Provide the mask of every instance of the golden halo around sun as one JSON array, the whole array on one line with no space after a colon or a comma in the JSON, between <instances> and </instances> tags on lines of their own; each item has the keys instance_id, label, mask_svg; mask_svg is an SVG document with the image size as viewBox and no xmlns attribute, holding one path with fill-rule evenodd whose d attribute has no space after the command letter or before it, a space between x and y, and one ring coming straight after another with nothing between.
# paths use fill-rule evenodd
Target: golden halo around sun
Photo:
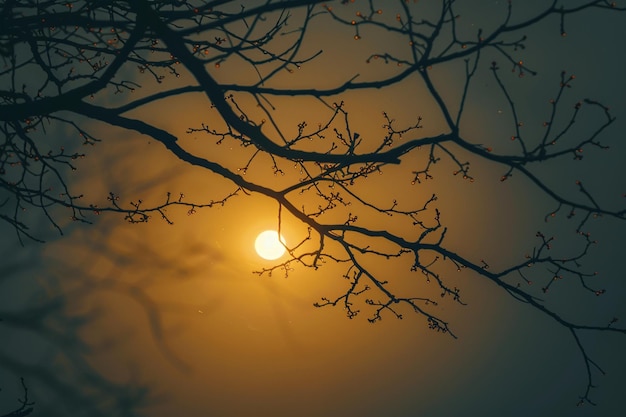
<instances>
[{"instance_id":1,"label":"golden halo around sun","mask_svg":"<svg viewBox=\"0 0 626 417\"><path fill-rule=\"evenodd\" d=\"M285 242L284 237L281 236L279 241L279 234L274 230L266 230L259 234L255 241L255 249L259 256L267 260L275 260L281 257L285 252L285 246L282 244Z\"/></svg>"}]
</instances>

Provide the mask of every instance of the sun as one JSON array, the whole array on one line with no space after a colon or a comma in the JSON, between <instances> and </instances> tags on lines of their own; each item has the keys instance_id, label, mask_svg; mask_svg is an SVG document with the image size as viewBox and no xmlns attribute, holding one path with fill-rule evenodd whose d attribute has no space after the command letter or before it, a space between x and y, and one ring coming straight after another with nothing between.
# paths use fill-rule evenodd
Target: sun
<instances>
[{"instance_id":1,"label":"sun","mask_svg":"<svg viewBox=\"0 0 626 417\"><path fill-rule=\"evenodd\" d=\"M274 230L266 230L259 234L255 241L255 249L259 256L267 260L275 260L281 257L285 252L284 242L285 243L284 237L281 236L279 241L279 234Z\"/></svg>"}]
</instances>

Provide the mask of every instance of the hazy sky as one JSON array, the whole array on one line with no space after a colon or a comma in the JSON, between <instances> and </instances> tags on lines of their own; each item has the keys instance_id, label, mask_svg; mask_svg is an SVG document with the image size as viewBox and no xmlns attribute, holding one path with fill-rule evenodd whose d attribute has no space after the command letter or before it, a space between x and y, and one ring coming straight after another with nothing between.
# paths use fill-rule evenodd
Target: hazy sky
<instances>
[{"instance_id":1,"label":"hazy sky","mask_svg":"<svg viewBox=\"0 0 626 417\"><path fill-rule=\"evenodd\" d=\"M253 272L272 265L254 253L254 240L260 231L276 227L277 204L263 196L240 194L224 205L187 214L185 209L171 209L172 226L155 218L146 224L128 224L118 215L95 216L93 226L67 224L62 237L42 218L33 227L49 239L44 246L29 242L22 248L8 225L0 223L0 315L29 311L21 328L0 326L0 406L0 414L11 408L19 394L19 376L26 378L38 413L47 408L72 416L73 391L87 393L95 386L114 397L120 397L105 381L148 389L147 417L334 416L619 416L626 411L622 396L626 389L626 338L590 332L582 337L590 354L608 374L595 374L597 407L574 407L586 384L584 363L571 335L553 321L514 299L500 288L471 273L449 271L451 283L460 287L467 306L441 302L439 313L449 321L459 339L430 331L422 318L406 312L402 321L386 315L380 323L368 324L365 313L349 321L341 308L313 308L313 302L339 295L346 285L344 266L327 263L319 271L296 266L286 279L281 273L259 276ZM623 76L626 29L626 15L595 11L568 20L566 37L560 36L558 18L551 19L527 32L528 42L518 56L538 71L538 76L519 78L502 71L533 130L550 110L547 101L557 90L561 70L577 74L570 101L591 97L608 105L618 120L601 138L612 150L592 152L581 162L551 165L540 172L543 179L566 193L575 192L574 180L583 179L609 207L619 207L626 185L621 168L626 150L626 82ZM410 164L371 179L361 190L376 200L418 204L437 192L450 247L472 259L486 259L493 268L520 261L534 242L536 229L558 232L555 250L566 250L577 244L571 224L560 218L546 225L542 217L556 206L520 178L500 184L501 171L490 166L472 166L476 181L471 184L452 175L453 166L444 162L434 169L434 182L411 186ZM88 197L103 199L111 190L129 200L161 201L167 191L203 200L225 196L235 188L223 179L179 162L157 143L132 133L93 124L92 128L104 141L92 149L69 179ZM313 22L311 38L303 45L303 53L324 49L319 59L275 80L277 85L327 85L358 72L363 79L399 70L376 60L366 64L365 57L383 51L403 54L403 40L364 31L356 41L350 28L333 31L331 21L322 17ZM625 225L612 219L596 219L589 227L599 243L583 262L598 274L606 294L598 298L563 284L546 296L546 304L562 309L564 316L588 324L603 324L615 316L626 322L626 287L622 262L626 246ZM424 118L423 135L438 133L442 122L418 81L412 79L387 89L341 95L357 129L373 139L381 135L384 110L404 126L413 123L418 115ZM214 157L235 168L244 165L249 150L185 131L215 117L203 95L195 94L163 101L140 111L141 116L176 134L187 149ZM510 113L488 73L488 59L472 91L463 127L469 140L499 149L510 147ZM460 4L459 28L470 31L496 24L504 13L506 1L473 1ZM302 119L313 125L323 120L317 104L291 99L275 101L281 123L293 132ZM433 68L433 77L446 98L452 99L463 79L462 65ZM377 261L371 268L384 271L403 288L414 286L408 262ZM288 171L284 177L273 177L269 160L258 164L246 174L258 181L276 185L296 180L299 172ZM248 76L240 63L225 61L211 72L224 83ZM281 227L289 243L304 237L307 228L288 216ZM515 16L523 16L543 1L515 3ZM410 3L427 16L437 1ZM180 80L166 79L170 86L192 82L184 73ZM394 229L394 223L372 220L373 227ZM82 326L70 318L94 312ZM342 10L352 14L360 9L358 1ZM144 78L145 92L159 87ZM99 96L98 100L114 102L118 97ZM62 397L68 410L54 402ZM92 346L81 350L79 340ZM391 6L383 15L395 16Z\"/></svg>"}]
</instances>

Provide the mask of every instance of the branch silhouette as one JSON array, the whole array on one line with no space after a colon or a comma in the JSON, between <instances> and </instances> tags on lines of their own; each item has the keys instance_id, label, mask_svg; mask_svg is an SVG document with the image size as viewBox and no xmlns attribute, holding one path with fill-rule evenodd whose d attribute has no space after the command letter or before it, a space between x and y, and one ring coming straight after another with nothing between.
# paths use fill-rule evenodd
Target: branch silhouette
<instances>
[{"instance_id":1,"label":"branch silhouette","mask_svg":"<svg viewBox=\"0 0 626 417\"><path fill-rule=\"evenodd\" d=\"M230 1L136 2L47 2L32 10L30 1L5 2L0 16L0 49L5 66L0 72L0 129L3 138L0 147L0 218L14 228L19 240L43 240L28 226L32 210L41 214L62 234L61 214L69 210L73 221L89 223L98 213L120 213L128 222L146 222L157 216L173 224L168 208L183 207L190 215L201 209L226 205L234 197L251 194L263 195L277 203L279 230L286 212L309 229L301 241L287 246L289 259L256 272L260 275L289 274L296 266L317 269L329 262L345 266L346 291L319 301L314 306L342 306L350 319L365 311L371 323L388 316L401 319L409 311L423 318L427 328L456 337L453 327L437 307L444 301L465 305L460 288L448 283L447 268L466 270L499 286L503 291L569 330L580 353L588 375L579 403L594 403L591 397L596 372L604 372L590 355L580 336L583 332L626 334L626 328L616 326L617 319L596 326L572 321L546 304L544 295L566 275L595 297L604 293L581 263L595 243L587 232L589 221L595 216L625 220L626 209L606 205L578 179L574 196L543 180L539 168L570 158L579 160L593 149L609 149L601 140L616 121L608 106L588 97L570 101L576 77L564 72L555 81L554 95L540 135L524 131L517 94L500 66L511 67L516 80L539 72L516 57L526 44L525 32L556 15L562 37L569 16L597 9L616 14L625 9L605 0L588 0L573 8L555 0L520 21L510 0L499 24L488 30L479 29L470 35L459 28L458 1L443 0L433 14L421 14L420 6L402 1L395 4L370 0L355 15L353 2L265 1L246 8ZM553 255L554 238L537 231L530 254L499 270L448 245L446 224L433 194L411 208L397 199L383 203L366 186L373 176L398 166L412 185L434 180L435 165L453 165L453 175L473 183L475 179L470 162L498 167L503 183L515 174L522 177L557 208L546 214L546 220L566 211L568 218L580 212L576 226L581 248L567 254ZM44 139L52 125L73 132L83 144L96 147L108 139L106 130L92 128L95 123L138 133L165 146L174 161L200 168L230 181L234 191L207 201L188 201L182 194L168 193L161 202L152 204L111 193L99 201L87 201L67 177L86 153L74 151L75 143L49 145ZM363 42L367 30L401 38L408 46L401 54L392 49L371 53L365 62L394 64L397 70L367 75L349 67L341 80L294 85L283 77L324 58L325 50L307 47L319 21L339 31L352 32L355 41ZM428 120L420 116L401 127L391 114L382 113L383 135L357 133L359 115L353 116L341 95L392 88L414 79L422 83L443 124L437 133L420 134ZM465 130L472 104L470 97L479 77L488 77L512 114L512 147L497 151L473 140ZM214 154L196 154L186 148L180 135L149 120L146 107L200 92L205 97L209 122L189 127L186 133L205 136L215 141ZM411 259L410 271L437 288L438 297L425 293L405 294L393 289L397 276L381 274L370 267L371 259L390 260ZM305 107L296 131L278 118L274 101L307 99L324 108L324 121L310 126ZM451 98L432 72L445 64L459 65L462 80L458 98ZM226 142L239 145L240 168L232 168L218 157ZM254 74L234 82L219 69L231 61ZM290 181L286 186L264 180L261 165L270 160L270 173ZM400 231L380 227L373 219L391 219L401 226ZM581 134L573 126L584 117L592 121L590 131ZM538 295L529 274L548 280ZM297 180L283 174L291 165L301 174ZM143 93L139 83L149 81L157 86ZM167 84L182 76L186 85Z\"/></svg>"},{"instance_id":2,"label":"branch silhouette","mask_svg":"<svg viewBox=\"0 0 626 417\"><path fill-rule=\"evenodd\" d=\"M23 399L18 400L21 404L19 407L8 413L2 415L2 417L23 417L31 414L34 410L33 405L34 407L35 403L28 400L28 388L25 383L23 378L20 379L21 386L23 390Z\"/></svg>"}]
</instances>

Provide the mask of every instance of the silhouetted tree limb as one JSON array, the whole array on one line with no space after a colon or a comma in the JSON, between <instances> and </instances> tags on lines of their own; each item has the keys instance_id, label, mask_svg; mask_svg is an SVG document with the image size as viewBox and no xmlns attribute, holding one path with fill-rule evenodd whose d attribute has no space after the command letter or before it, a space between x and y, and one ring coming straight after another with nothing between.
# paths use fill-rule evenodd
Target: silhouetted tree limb
<instances>
[{"instance_id":1,"label":"silhouetted tree limb","mask_svg":"<svg viewBox=\"0 0 626 417\"><path fill-rule=\"evenodd\" d=\"M28 394L28 389L25 383L23 378L20 378L21 386L23 390L23 398L18 400L21 404L18 408L6 414L3 414L2 417L23 417L31 414L34 410L33 404L34 406L35 402L29 401Z\"/></svg>"},{"instance_id":2,"label":"silhouetted tree limb","mask_svg":"<svg viewBox=\"0 0 626 417\"><path fill-rule=\"evenodd\" d=\"M19 402L23 405L4 415L11 417L30 415L34 410L41 414L56 416L74 415L105 416L136 416L140 407L146 405L151 398L150 387L133 376L133 381L121 382L104 375L93 363L93 356L113 347L120 341L114 336L108 335L101 337L97 342L85 340L84 334L104 312L96 305L89 305L86 311L77 306L98 292L116 293L126 296L139 305L146 314L149 328L153 339L161 353L174 365L184 369L179 358L172 354L164 340L161 313L143 287L111 277L104 279L82 276L69 268L62 269L64 275L60 276L49 271L40 279L41 286L36 285L26 288L20 281L25 279L15 263L5 262L0 267L0 291L6 293L17 285L21 285L24 293L34 295L24 307L17 308L0 305L0 338L4 342L0 351L0 367L4 376L21 375L23 395ZM26 334L35 336L28 340L33 345L23 349L37 352L34 358L10 347L14 339L18 340ZM1 412L5 412L4 400Z\"/></svg>"},{"instance_id":3,"label":"silhouetted tree limb","mask_svg":"<svg viewBox=\"0 0 626 417\"><path fill-rule=\"evenodd\" d=\"M543 294L565 276L574 278L584 290L598 296L604 293L580 262L594 244L586 228L592 216L626 219L626 209L605 206L581 181L576 181L578 196L568 195L542 179L536 167L569 157L579 160L588 149L608 149L599 139L615 121L607 106L592 99L583 99L570 106L568 95L576 77L562 72L540 136L525 133L516 98L499 66L510 66L516 78L538 73L515 55L527 42L523 32L553 16L559 17L559 34L564 35L568 16L595 8L615 12L625 10L606 0L588 0L574 6L555 0L523 20L516 19L514 3L509 0L503 20L491 30L478 29L470 35L458 28L457 1L443 0L433 17L422 17L414 5L399 0L395 19L384 12L390 3L368 0L354 18L352 2L290 1L264 1L247 8L230 1L194 2L152 2L141 0L129 2L76 3L48 2L36 5L28 1L5 2L1 11L0 51L6 65L0 72L0 128L4 142L0 144L0 188L5 196L0 202L0 218L14 227L19 238L40 239L29 228L23 209L37 209L61 232L57 207L69 208L72 220L89 222L94 214L117 212L130 222L145 222L155 215L172 224L167 208L182 205L191 215L198 209L221 205L239 194L257 193L277 202L279 230L285 211L308 227L308 234L299 242L287 245L290 258L257 273L289 272L297 265L317 269L327 261L345 265L346 290L335 297L323 298L316 306L341 305L350 319L367 309L371 323L390 315L401 319L407 310L421 316L430 329L457 337L436 307L441 301L428 294L399 294L391 287L398 277L382 275L368 266L368 259L410 259L412 273L436 287L440 297L464 306L459 288L448 283L447 269L467 270L499 286L504 291L569 330L582 355L587 374L587 386L580 401L590 403L595 371L604 372L588 354L579 334L585 331L626 334L613 320L604 326L572 322L546 304L530 285L529 273L544 281ZM518 173L558 207L545 216L550 219L563 210L581 215L576 230L580 238L580 249L566 255L552 255L553 237L537 232L537 242L526 257L498 270L450 248L435 194L410 208L397 199L384 204L358 186L390 166L406 167L407 181L414 184L433 179L434 165L444 162L454 167L453 175L474 182L467 155L482 164L493 163L502 169L501 182ZM66 173L83 154L42 143L49 126L62 126L76 133L87 146L108 138L101 129L97 139L88 127L92 121L138 133L162 144L179 161L204 169L232 182L234 191L210 201L191 201L168 194L161 203L151 205L110 192L105 203L83 200L83 195L73 190ZM401 56L391 49L372 53L367 60L394 64L398 70L370 79L351 69L330 87L311 81L311 87L293 87L281 77L319 59L324 51L302 52L317 21L353 31L356 42L367 29L402 37L408 46ZM422 83L444 123L437 134L419 135L424 122L421 116L402 127L387 112L382 115L384 134L360 135L339 95L360 90L384 89L413 78ZM209 122L188 128L187 132L214 138L216 147L227 141L240 145L241 166L237 169L187 150L175 133L148 121L141 112L147 105L193 93L205 95ZM473 141L465 131L470 92L482 70L486 70L509 107L512 117L511 138L518 150L496 150ZM296 97L309 99L325 108L325 120L311 127L305 113L295 132L279 120L272 102ZM445 97L441 82L432 76L433 68L457 62L462 86L458 98ZM268 157L272 174L284 176L286 166L298 168L301 176L280 188L248 173L260 169L257 161ZM219 67L232 58L255 75L238 82L220 82ZM391 218L404 228L402 233L370 225L368 218ZM147 77L157 82L157 89L136 99L129 94L141 91L139 82ZM572 126L584 116L593 118L592 130L581 137ZM164 80L182 76L192 85L168 86ZM415 155L423 158L417 162L408 161Z\"/></svg>"}]
</instances>

